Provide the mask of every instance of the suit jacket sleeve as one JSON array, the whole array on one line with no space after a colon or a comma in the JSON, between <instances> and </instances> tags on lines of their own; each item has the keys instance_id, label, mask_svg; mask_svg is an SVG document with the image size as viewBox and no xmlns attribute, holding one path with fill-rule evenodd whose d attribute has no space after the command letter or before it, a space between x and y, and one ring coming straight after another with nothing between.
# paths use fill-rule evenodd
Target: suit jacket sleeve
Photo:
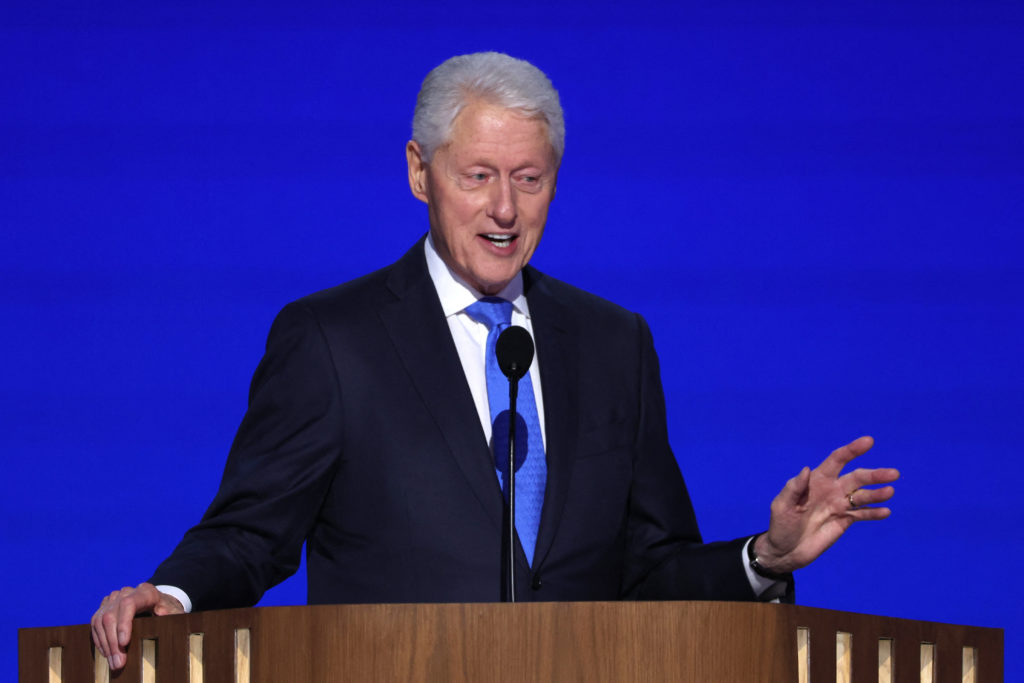
<instances>
[{"instance_id":1,"label":"suit jacket sleeve","mask_svg":"<svg viewBox=\"0 0 1024 683\"><path fill-rule=\"evenodd\" d=\"M659 365L650 331L645 321L637 315L641 404L628 511L627 534L627 560L623 577L623 596L634 599L675 599L756 600L742 564L742 550L746 537L727 542L703 543L687 489L668 441L665 408Z\"/></svg>"},{"instance_id":2,"label":"suit jacket sleeve","mask_svg":"<svg viewBox=\"0 0 1024 683\"><path fill-rule=\"evenodd\" d=\"M299 566L302 545L337 466L340 420L336 419L340 394L332 356L316 321L301 304L290 304L278 315L268 337L266 353L254 375L250 389L249 406L230 451L219 491L199 524L188 531L171 556L159 566L150 582L172 584L187 592L196 610L255 605L265 590L293 574Z\"/></svg>"}]
</instances>

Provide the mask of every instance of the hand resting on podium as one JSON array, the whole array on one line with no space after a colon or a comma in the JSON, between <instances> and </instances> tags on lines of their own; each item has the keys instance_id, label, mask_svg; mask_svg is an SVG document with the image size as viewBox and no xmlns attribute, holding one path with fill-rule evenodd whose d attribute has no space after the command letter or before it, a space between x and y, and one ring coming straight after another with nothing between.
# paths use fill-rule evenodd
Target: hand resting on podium
<instances>
[{"instance_id":1,"label":"hand resting on podium","mask_svg":"<svg viewBox=\"0 0 1024 683\"><path fill-rule=\"evenodd\" d=\"M125 650L130 642L132 629L133 618L138 614L150 613L159 616L185 613L184 606L175 598L159 591L151 583L141 583L136 588L126 587L112 593L104 598L91 620L93 642L103 656L107 658L111 669L120 669L126 662Z\"/></svg>"}]
</instances>

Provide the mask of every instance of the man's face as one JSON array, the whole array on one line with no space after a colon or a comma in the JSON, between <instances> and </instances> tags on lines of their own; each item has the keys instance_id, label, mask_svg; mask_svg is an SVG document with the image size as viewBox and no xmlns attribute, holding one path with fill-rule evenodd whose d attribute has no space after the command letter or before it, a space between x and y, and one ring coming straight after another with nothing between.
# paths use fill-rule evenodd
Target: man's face
<instances>
[{"instance_id":1,"label":"man's face","mask_svg":"<svg viewBox=\"0 0 1024 683\"><path fill-rule=\"evenodd\" d=\"M548 207L554 195L557 168L545 121L525 117L516 111L481 102L472 102L460 112L454 123L450 141L436 150L430 163L423 163L417 143L411 141L407 147L410 183L414 195L428 204L431 232L436 249L449 268L482 294L496 294L527 264L539 242L545 225Z\"/></svg>"}]
</instances>

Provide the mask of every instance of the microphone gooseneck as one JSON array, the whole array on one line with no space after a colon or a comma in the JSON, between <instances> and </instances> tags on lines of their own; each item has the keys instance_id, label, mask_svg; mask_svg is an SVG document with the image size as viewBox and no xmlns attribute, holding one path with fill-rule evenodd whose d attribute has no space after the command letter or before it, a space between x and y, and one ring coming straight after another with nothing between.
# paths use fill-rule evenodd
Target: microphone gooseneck
<instances>
[{"instance_id":1,"label":"microphone gooseneck","mask_svg":"<svg viewBox=\"0 0 1024 683\"><path fill-rule=\"evenodd\" d=\"M506 600L512 603L516 602L515 593L515 443L516 405L519 379L526 375L533 360L535 349L532 338L527 330L518 326L510 326L499 335L495 347L495 355L500 369L509 380L509 402L508 465L507 473L508 491L508 500L506 508L508 513L507 530L505 537L505 551L507 556L506 571Z\"/></svg>"}]
</instances>

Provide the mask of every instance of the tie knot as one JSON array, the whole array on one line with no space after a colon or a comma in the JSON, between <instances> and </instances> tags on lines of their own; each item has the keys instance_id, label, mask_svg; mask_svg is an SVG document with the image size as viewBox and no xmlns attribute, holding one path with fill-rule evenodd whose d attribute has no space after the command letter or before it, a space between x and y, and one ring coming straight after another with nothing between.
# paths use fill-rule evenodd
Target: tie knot
<instances>
[{"instance_id":1,"label":"tie knot","mask_svg":"<svg viewBox=\"0 0 1024 683\"><path fill-rule=\"evenodd\" d=\"M493 330L496 326L501 325L507 326L511 323L512 303L506 300L494 297L485 297L464 309L474 320L486 324L489 330Z\"/></svg>"}]
</instances>

